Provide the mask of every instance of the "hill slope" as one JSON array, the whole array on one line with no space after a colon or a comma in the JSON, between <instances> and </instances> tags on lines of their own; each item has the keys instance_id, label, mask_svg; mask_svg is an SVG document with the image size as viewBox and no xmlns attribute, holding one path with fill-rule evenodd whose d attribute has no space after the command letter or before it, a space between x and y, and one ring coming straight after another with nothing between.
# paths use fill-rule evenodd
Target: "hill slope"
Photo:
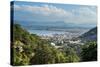
<instances>
[{"instance_id":1,"label":"hill slope","mask_svg":"<svg viewBox=\"0 0 100 67\"><path fill-rule=\"evenodd\" d=\"M66 54L57 49L53 46L46 40L42 39L38 36L34 34L31 34L24 29L18 24L14 24L13 27L13 41L11 41L11 52L12 50L11 54L12 52L11 59L11 65L17 66L22 65L38 64L48 64L61 63L68 62L65 60L69 60L68 61L70 60L65 58L69 56L64 55ZM75 55L76 56L72 59L74 63L74 61L77 61L73 59L77 56Z\"/></svg>"},{"instance_id":2,"label":"hill slope","mask_svg":"<svg viewBox=\"0 0 100 67\"><path fill-rule=\"evenodd\" d=\"M83 34L78 38L80 38L85 41L87 40L88 41L96 41L97 39L97 27L90 29L89 31Z\"/></svg>"}]
</instances>

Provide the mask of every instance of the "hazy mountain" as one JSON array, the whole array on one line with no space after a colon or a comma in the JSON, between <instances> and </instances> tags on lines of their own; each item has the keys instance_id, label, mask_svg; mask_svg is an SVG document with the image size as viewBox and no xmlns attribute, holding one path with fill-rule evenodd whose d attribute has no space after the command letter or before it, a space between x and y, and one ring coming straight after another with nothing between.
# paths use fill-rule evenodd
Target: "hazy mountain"
<instances>
[{"instance_id":1,"label":"hazy mountain","mask_svg":"<svg viewBox=\"0 0 100 67\"><path fill-rule=\"evenodd\" d=\"M15 21L15 23L19 24L25 28L26 29L35 29L39 30L37 29L42 30L48 30L61 29L89 29L95 26L88 24L86 25L82 24L78 24L67 22L67 23L63 21L49 22L43 22L29 21Z\"/></svg>"},{"instance_id":2,"label":"hazy mountain","mask_svg":"<svg viewBox=\"0 0 100 67\"><path fill-rule=\"evenodd\" d=\"M78 38L80 38L85 41L87 40L88 41L92 41L90 40L95 41L97 40L97 27L94 28L90 29L89 31L83 34Z\"/></svg>"}]
</instances>

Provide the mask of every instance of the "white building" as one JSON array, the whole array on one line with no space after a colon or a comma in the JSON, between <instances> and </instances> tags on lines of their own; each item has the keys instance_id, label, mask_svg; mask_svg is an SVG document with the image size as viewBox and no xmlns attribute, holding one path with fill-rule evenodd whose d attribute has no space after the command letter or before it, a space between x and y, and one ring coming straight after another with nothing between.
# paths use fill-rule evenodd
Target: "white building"
<instances>
[{"instance_id":1,"label":"white building","mask_svg":"<svg viewBox=\"0 0 100 67\"><path fill-rule=\"evenodd\" d=\"M80 40L78 40L76 41L70 41L68 42L74 44L78 44L82 41Z\"/></svg>"}]
</instances>

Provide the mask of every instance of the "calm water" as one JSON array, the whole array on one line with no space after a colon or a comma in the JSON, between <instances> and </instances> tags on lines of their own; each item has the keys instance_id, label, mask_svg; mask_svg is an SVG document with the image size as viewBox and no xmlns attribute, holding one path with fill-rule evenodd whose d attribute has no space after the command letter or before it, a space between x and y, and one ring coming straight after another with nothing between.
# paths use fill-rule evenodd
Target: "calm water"
<instances>
[{"instance_id":1,"label":"calm water","mask_svg":"<svg viewBox=\"0 0 100 67\"><path fill-rule=\"evenodd\" d=\"M41 35L49 35L56 34L60 34L69 33L69 32L57 31L44 30L28 30L29 32L34 34Z\"/></svg>"},{"instance_id":2,"label":"calm water","mask_svg":"<svg viewBox=\"0 0 100 67\"><path fill-rule=\"evenodd\" d=\"M58 34L62 34L71 35L75 36L73 35L77 36L78 36L86 32L87 31L89 30L87 29L76 29L78 30L74 29L73 30L71 29L70 29L66 31L60 31L48 30L27 30L32 34L36 34L41 36L42 35L47 35Z\"/></svg>"}]
</instances>

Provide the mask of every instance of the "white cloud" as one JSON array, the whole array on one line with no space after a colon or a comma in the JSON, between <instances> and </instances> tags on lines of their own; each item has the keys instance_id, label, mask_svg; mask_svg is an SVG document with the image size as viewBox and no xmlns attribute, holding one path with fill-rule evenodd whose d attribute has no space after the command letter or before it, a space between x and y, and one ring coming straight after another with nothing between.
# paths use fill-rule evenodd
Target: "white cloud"
<instances>
[{"instance_id":1,"label":"white cloud","mask_svg":"<svg viewBox=\"0 0 100 67\"><path fill-rule=\"evenodd\" d=\"M63 21L67 23L71 22L72 23L95 23L97 20L97 15L95 10L94 9L93 11L94 7L80 7L76 9L73 9L70 11L65 10L61 8L57 8L56 6L50 5L36 6L24 5L18 6L20 5L15 5L14 8L15 10L20 11L26 11L32 14L28 15L29 16L33 17L33 20L37 20L38 22L38 20L43 21Z\"/></svg>"},{"instance_id":2,"label":"white cloud","mask_svg":"<svg viewBox=\"0 0 100 67\"><path fill-rule=\"evenodd\" d=\"M72 19L71 17L72 21L71 22L75 21L81 23L95 23L97 20L97 12L91 9L91 7L79 7L81 8L74 9L72 10L73 14Z\"/></svg>"},{"instance_id":3,"label":"white cloud","mask_svg":"<svg viewBox=\"0 0 100 67\"><path fill-rule=\"evenodd\" d=\"M17 4L15 8L23 10L29 11L33 13L40 13L46 15L52 15L50 14L54 15L57 14L55 15L59 14L60 16L63 15L68 15L66 16L71 15L71 13L64 10L60 8L54 7L56 6L48 5L44 5L40 7L41 6L34 6L24 5L20 6L20 9L18 5Z\"/></svg>"}]
</instances>

